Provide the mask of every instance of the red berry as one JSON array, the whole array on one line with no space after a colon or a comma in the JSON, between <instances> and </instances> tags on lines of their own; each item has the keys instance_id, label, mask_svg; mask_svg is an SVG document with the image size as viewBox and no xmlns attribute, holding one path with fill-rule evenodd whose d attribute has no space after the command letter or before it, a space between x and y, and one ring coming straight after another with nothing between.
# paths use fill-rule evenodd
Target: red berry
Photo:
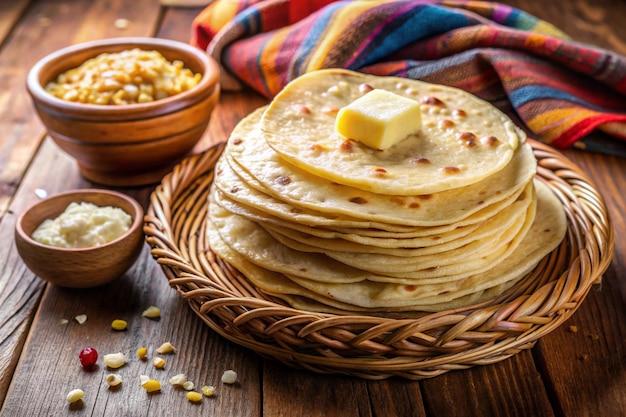
<instances>
[{"instance_id":1,"label":"red berry","mask_svg":"<svg viewBox=\"0 0 626 417\"><path fill-rule=\"evenodd\" d=\"M98 358L98 354L95 348L87 347L83 348L79 354L79 359L83 367L87 369L91 369L96 363Z\"/></svg>"}]
</instances>

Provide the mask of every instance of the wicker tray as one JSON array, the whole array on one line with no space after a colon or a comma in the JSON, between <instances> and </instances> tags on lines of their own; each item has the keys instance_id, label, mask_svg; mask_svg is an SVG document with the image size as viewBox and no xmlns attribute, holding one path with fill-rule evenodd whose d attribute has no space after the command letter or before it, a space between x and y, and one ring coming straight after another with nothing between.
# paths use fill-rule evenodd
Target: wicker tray
<instances>
[{"instance_id":1,"label":"wicker tray","mask_svg":"<svg viewBox=\"0 0 626 417\"><path fill-rule=\"evenodd\" d=\"M223 143L185 160L166 176L152 194L144 229L154 257L161 266L169 282L208 326L220 335L265 357L274 359L293 367L321 373L343 373L369 379L381 379L393 376L416 380L435 376L448 371L498 362L534 345L537 340L567 320L578 307L594 283L598 283L611 260L613 253L614 234L604 201L585 174L556 150L531 140L538 162L538 177L548 184L562 202L568 219L568 231L562 244L543 260L531 274L496 300L469 307L407 318L355 315L349 316L315 313L294 309L259 292L239 273L212 254L205 237L208 191L213 178L213 167L223 148Z\"/></svg>"}]
</instances>

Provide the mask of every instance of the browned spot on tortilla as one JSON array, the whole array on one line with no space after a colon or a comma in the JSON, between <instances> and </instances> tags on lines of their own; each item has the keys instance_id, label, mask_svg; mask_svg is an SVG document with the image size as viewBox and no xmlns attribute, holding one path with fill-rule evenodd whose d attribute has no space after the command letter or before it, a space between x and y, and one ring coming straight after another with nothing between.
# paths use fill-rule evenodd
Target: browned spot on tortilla
<instances>
[{"instance_id":1,"label":"browned spot on tortilla","mask_svg":"<svg viewBox=\"0 0 626 417\"><path fill-rule=\"evenodd\" d=\"M417 202L414 202L410 203L408 207L412 209L416 209L421 207L419 203Z\"/></svg>"},{"instance_id":2,"label":"browned spot on tortilla","mask_svg":"<svg viewBox=\"0 0 626 417\"><path fill-rule=\"evenodd\" d=\"M354 198L350 198L349 201L356 204L367 204L368 202L367 200L361 197L352 197Z\"/></svg>"},{"instance_id":3,"label":"browned spot on tortilla","mask_svg":"<svg viewBox=\"0 0 626 417\"><path fill-rule=\"evenodd\" d=\"M302 114L311 114L311 111L309 107L305 105L301 105L298 107L298 111Z\"/></svg>"},{"instance_id":4,"label":"browned spot on tortilla","mask_svg":"<svg viewBox=\"0 0 626 417\"><path fill-rule=\"evenodd\" d=\"M377 167L372 170L373 175L379 177L384 177L387 172L387 170L381 167Z\"/></svg>"},{"instance_id":5,"label":"browned spot on tortilla","mask_svg":"<svg viewBox=\"0 0 626 417\"><path fill-rule=\"evenodd\" d=\"M447 166L443 168L444 173L449 174L455 174L460 173L460 168L453 166Z\"/></svg>"},{"instance_id":6,"label":"browned spot on tortilla","mask_svg":"<svg viewBox=\"0 0 626 417\"><path fill-rule=\"evenodd\" d=\"M280 185L287 185L291 183L291 179L289 176L281 175L275 179L275 182Z\"/></svg>"},{"instance_id":7,"label":"browned spot on tortilla","mask_svg":"<svg viewBox=\"0 0 626 417\"><path fill-rule=\"evenodd\" d=\"M460 109L455 109L454 111L453 109L452 115L458 117L466 117L467 115L467 114L464 110Z\"/></svg>"},{"instance_id":8,"label":"browned spot on tortilla","mask_svg":"<svg viewBox=\"0 0 626 417\"><path fill-rule=\"evenodd\" d=\"M233 138L232 142L234 145L238 145L242 143L244 141L241 138L237 137L235 138Z\"/></svg>"},{"instance_id":9,"label":"browned spot on tortilla","mask_svg":"<svg viewBox=\"0 0 626 417\"><path fill-rule=\"evenodd\" d=\"M452 120L446 119L442 120L440 120L437 125L439 129L444 129L453 127L455 124Z\"/></svg>"},{"instance_id":10,"label":"browned spot on tortilla","mask_svg":"<svg viewBox=\"0 0 626 417\"><path fill-rule=\"evenodd\" d=\"M334 115L338 113L339 110L340 109L334 106L326 106L321 109L322 113L329 115Z\"/></svg>"},{"instance_id":11,"label":"browned spot on tortilla","mask_svg":"<svg viewBox=\"0 0 626 417\"><path fill-rule=\"evenodd\" d=\"M348 139L342 141L339 148L341 152L345 153L349 153L353 151L354 146L352 141Z\"/></svg>"},{"instance_id":12,"label":"browned spot on tortilla","mask_svg":"<svg viewBox=\"0 0 626 417\"><path fill-rule=\"evenodd\" d=\"M471 132L462 132L457 135L457 139L464 143L468 146L475 146L477 138L475 134Z\"/></svg>"},{"instance_id":13,"label":"browned spot on tortilla","mask_svg":"<svg viewBox=\"0 0 626 417\"><path fill-rule=\"evenodd\" d=\"M497 137L493 136L489 136L487 137L483 137L480 139L481 143L482 143L488 146L493 146L491 147L498 145L499 141L499 140Z\"/></svg>"},{"instance_id":14,"label":"browned spot on tortilla","mask_svg":"<svg viewBox=\"0 0 626 417\"><path fill-rule=\"evenodd\" d=\"M416 290L418 288L414 285L405 285L404 287L405 291L410 292L412 292Z\"/></svg>"},{"instance_id":15,"label":"browned spot on tortilla","mask_svg":"<svg viewBox=\"0 0 626 417\"><path fill-rule=\"evenodd\" d=\"M307 148L310 150L316 155L318 155L322 152L324 152L328 150L327 148L322 145L318 143L313 143Z\"/></svg>"},{"instance_id":16,"label":"browned spot on tortilla","mask_svg":"<svg viewBox=\"0 0 626 417\"><path fill-rule=\"evenodd\" d=\"M422 157L415 157L411 159L411 163L416 164L430 164L430 160L426 158Z\"/></svg>"},{"instance_id":17,"label":"browned spot on tortilla","mask_svg":"<svg viewBox=\"0 0 626 417\"><path fill-rule=\"evenodd\" d=\"M440 107L444 107L445 103L443 101L436 97L432 96L426 96L428 97L424 97L421 101L422 104L431 105Z\"/></svg>"}]
</instances>

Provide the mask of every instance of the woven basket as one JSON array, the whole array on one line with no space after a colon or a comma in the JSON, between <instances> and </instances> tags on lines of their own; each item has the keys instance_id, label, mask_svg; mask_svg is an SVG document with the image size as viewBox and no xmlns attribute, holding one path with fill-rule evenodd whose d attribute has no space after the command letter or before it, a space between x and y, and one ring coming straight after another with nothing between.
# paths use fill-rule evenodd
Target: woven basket
<instances>
[{"instance_id":1,"label":"woven basket","mask_svg":"<svg viewBox=\"0 0 626 417\"><path fill-rule=\"evenodd\" d=\"M213 167L223 148L223 143L185 160L166 176L152 194L144 229L154 257L161 266L169 282L208 326L220 335L265 357L277 360L289 366L319 373L342 373L369 379L381 379L394 376L415 380L432 377L449 371L498 362L534 345L539 338L553 330L571 316L610 263L613 253L614 234L604 201L586 175L557 151L536 141L530 141L538 160L538 178L546 182L562 202L568 219L568 229L565 240L525 278L495 300L469 307L407 318L314 313L295 309L258 291L246 278L214 255L208 246L205 231L207 219L207 197L213 177Z\"/></svg>"}]
</instances>

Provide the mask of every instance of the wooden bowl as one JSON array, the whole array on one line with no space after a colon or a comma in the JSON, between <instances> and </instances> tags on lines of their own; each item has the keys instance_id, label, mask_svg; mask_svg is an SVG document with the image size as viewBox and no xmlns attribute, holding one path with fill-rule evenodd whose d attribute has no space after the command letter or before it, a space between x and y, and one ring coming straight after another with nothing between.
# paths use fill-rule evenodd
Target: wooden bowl
<instances>
[{"instance_id":1,"label":"wooden bowl","mask_svg":"<svg viewBox=\"0 0 626 417\"><path fill-rule=\"evenodd\" d=\"M141 252L144 243L143 224L144 210L138 202L125 194L107 190L93 189L83 189L61 193L40 201L29 208L19 216L15 228L15 241L18 252L27 267L43 280L62 287L81 288L95 287L111 281L123 275L135 262ZM37 227L46 219L53 219L59 216L71 202L89 202L101 207L108 206L119 207L132 217L132 223L128 231L118 238L106 244L87 248L63 248L46 245L34 240L31 236Z\"/></svg>"},{"instance_id":2,"label":"wooden bowl","mask_svg":"<svg viewBox=\"0 0 626 417\"><path fill-rule=\"evenodd\" d=\"M26 86L38 115L52 138L61 149L76 159L81 175L96 183L112 186L135 186L155 183L177 163L190 152L206 130L212 112L219 98L219 68L215 60L199 49L181 42L156 38L112 38L70 46L47 55L35 64L28 73ZM120 105L104 105L77 103L60 99L45 91L45 86L60 74L102 53L112 53L135 48L159 51L168 61L179 60L192 71L203 75L201 81L193 88L170 97L147 103Z\"/></svg>"}]
</instances>

